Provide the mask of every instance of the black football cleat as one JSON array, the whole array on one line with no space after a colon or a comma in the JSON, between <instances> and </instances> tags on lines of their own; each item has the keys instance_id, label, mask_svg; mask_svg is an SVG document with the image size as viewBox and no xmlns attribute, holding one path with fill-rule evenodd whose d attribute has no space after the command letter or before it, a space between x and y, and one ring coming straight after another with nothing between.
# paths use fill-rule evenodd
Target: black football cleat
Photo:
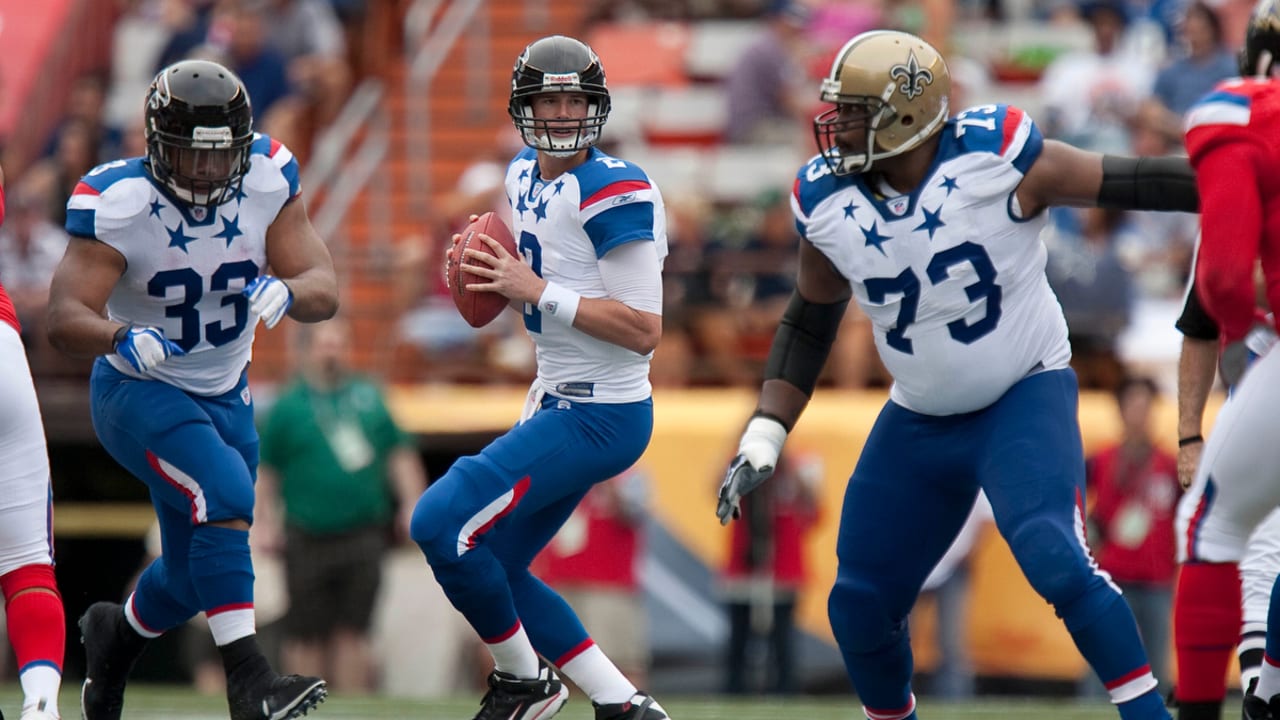
<instances>
[{"instance_id":1,"label":"black football cleat","mask_svg":"<svg viewBox=\"0 0 1280 720\"><path fill-rule=\"evenodd\" d=\"M239 680L234 675L228 679L227 693L231 720L285 720L302 717L326 699L328 693L326 682L322 678L296 675L279 676L269 670L247 680Z\"/></svg>"},{"instance_id":2,"label":"black football cleat","mask_svg":"<svg viewBox=\"0 0 1280 720\"><path fill-rule=\"evenodd\" d=\"M531 679L521 679L509 674L495 670L488 677L489 690L481 701L481 709L473 720L546 720L556 714L566 701L569 691L547 664L540 663L538 677Z\"/></svg>"},{"instance_id":3,"label":"black football cleat","mask_svg":"<svg viewBox=\"0 0 1280 720\"><path fill-rule=\"evenodd\" d=\"M1242 708L1242 713L1244 720L1275 720L1280 712L1280 695L1273 695L1269 702L1252 693L1248 693L1244 697Z\"/></svg>"},{"instance_id":4,"label":"black football cleat","mask_svg":"<svg viewBox=\"0 0 1280 720\"><path fill-rule=\"evenodd\" d=\"M669 718L668 714L651 696L643 692L637 692L627 702L602 705L592 703L595 709L595 720L665 720Z\"/></svg>"},{"instance_id":5,"label":"black football cleat","mask_svg":"<svg viewBox=\"0 0 1280 720\"><path fill-rule=\"evenodd\" d=\"M81 693L81 707L83 720L119 720L122 713L124 693L128 675L146 645L147 640L128 627L121 604L109 602L100 602L92 604L78 622L86 657L86 671Z\"/></svg>"}]
</instances>

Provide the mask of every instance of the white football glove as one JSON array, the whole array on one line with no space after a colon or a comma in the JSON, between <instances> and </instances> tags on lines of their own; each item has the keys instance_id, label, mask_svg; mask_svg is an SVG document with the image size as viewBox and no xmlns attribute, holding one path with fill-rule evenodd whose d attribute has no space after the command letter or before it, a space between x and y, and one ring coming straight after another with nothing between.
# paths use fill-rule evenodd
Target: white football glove
<instances>
[{"instance_id":1,"label":"white football glove","mask_svg":"<svg viewBox=\"0 0 1280 720\"><path fill-rule=\"evenodd\" d=\"M160 328L145 326L130 326L115 345L115 353L125 360L137 372L146 373L170 357L185 355L185 351L166 337Z\"/></svg>"},{"instance_id":2,"label":"white football glove","mask_svg":"<svg viewBox=\"0 0 1280 720\"><path fill-rule=\"evenodd\" d=\"M716 513L722 525L727 525L730 520L740 517L740 501L743 496L752 491L771 476L777 464L780 453L787 436L787 430L778 420L764 416L755 416L749 422L740 440L738 453L730 465L720 488Z\"/></svg>"},{"instance_id":3,"label":"white football glove","mask_svg":"<svg viewBox=\"0 0 1280 720\"><path fill-rule=\"evenodd\" d=\"M245 287L242 292L249 300L251 310L260 317L268 329L274 328L285 315L293 302L293 294L286 284L278 278L267 274L256 278Z\"/></svg>"}]
</instances>

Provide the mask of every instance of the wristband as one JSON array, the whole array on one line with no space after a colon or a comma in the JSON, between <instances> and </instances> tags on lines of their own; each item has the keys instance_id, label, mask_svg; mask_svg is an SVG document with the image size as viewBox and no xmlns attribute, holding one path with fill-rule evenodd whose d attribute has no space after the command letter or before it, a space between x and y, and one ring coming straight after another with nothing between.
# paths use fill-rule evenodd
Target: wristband
<instances>
[{"instance_id":1,"label":"wristband","mask_svg":"<svg viewBox=\"0 0 1280 720\"><path fill-rule=\"evenodd\" d=\"M581 295L561 285L548 281L544 290L537 303L538 309L545 314L568 326L572 326L581 300Z\"/></svg>"},{"instance_id":2,"label":"wristband","mask_svg":"<svg viewBox=\"0 0 1280 720\"><path fill-rule=\"evenodd\" d=\"M1178 447L1181 448L1197 443L1201 443L1205 440L1201 434L1196 434L1178 439Z\"/></svg>"},{"instance_id":3,"label":"wristband","mask_svg":"<svg viewBox=\"0 0 1280 720\"><path fill-rule=\"evenodd\" d=\"M780 417L772 413L771 413L758 409L753 412L751 418L753 419L759 417L769 419L775 421L785 429L789 433L793 428Z\"/></svg>"},{"instance_id":4,"label":"wristband","mask_svg":"<svg viewBox=\"0 0 1280 720\"><path fill-rule=\"evenodd\" d=\"M118 328L113 335L112 347L113 353L118 348L120 344L125 340L132 326L127 324Z\"/></svg>"}]
</instances>

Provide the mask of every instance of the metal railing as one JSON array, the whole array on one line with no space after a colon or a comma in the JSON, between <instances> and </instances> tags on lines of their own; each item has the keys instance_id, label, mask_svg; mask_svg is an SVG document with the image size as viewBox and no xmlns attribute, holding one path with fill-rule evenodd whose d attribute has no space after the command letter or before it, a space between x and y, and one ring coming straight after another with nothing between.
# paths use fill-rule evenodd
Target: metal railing
<instances>
[{"instance_id":1,"label":"metal railing","mask_svg":"<svg viewBox=\"0 0 1280 720\"><path fill-rule=\"evenodd\" d=\"M378 108L383 94L383 83L375 78L365 78L353 91L332 123L317 136L311 156L302 176L302 183L309 193L318 195L325 191L342 163L355 136Z\"/></svg>"},{"instance_id":2,"label":"metal railing","mask_svg":"<svg viewBox=\"0 0 1280 720\"><path fill-rule=\"evenodd\" d=\"M404 128L408 134L409 186L420 198L431 198L431 111L430 90L436 75L464 29L469 30L468 57L468 74L478 81L468 83L468 107L482 109L488 98L483 80L488 75L489 53L488 41L489 30L487 13L477 13L483 4L482 0L456 0L447 4L436 23L432 22L443 0L416 0L407 13L405 27L405 44L409 67L405 80ZM413 207L414 220L425 223L427 219L426 203L416 203Z\"/></svg>"}]
</instances>

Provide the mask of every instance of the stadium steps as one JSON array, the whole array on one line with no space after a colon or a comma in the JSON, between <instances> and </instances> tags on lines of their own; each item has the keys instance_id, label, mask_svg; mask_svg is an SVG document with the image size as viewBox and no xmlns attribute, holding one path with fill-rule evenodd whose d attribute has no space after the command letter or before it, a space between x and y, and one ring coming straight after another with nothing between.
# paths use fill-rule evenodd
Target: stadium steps
<instances>
[{"instance_id":1,"label":"stadium steps","mask_svg":"<svg viewBox=\"0 0 1280 720\"><path fill-rule=\"evenodd\" d=\"M406 86L410 61L403 56L386 64L381 73L386 88L382 110L388 114L390 144L382 170L389 179L390 197L374 198L375 186L367 187L348 210L335 246L335 260L343 289L342 312L353 326L352 356L357 367L393 380L430 380L430 372L413 353L397 352L393 275L395 270L394 245L408 236L439 235L436 207L442 195L453 189L465 167L485 156L510 122L505 109L513 60L531 40L552 33L576 34L581 26L587 4L546 0L541 18L526 8L526 0L486 0L479 11L487 14L483 22L473 19L436 72L429 92L428 189L414 186L417 130L408 114L414 108ZM252 373L255 381L278 382L289 376L289 330L259 331ZM488 59L479 90L473 87L468 71L478 47ZM370 222L368 208L390 207L391 218L384 222ZM381 6L402 14L409 3ZM403 27L403 14L393 19L394 27ZM477 30L487 24L488 36Z\"/></svg>"}]
</instances>

